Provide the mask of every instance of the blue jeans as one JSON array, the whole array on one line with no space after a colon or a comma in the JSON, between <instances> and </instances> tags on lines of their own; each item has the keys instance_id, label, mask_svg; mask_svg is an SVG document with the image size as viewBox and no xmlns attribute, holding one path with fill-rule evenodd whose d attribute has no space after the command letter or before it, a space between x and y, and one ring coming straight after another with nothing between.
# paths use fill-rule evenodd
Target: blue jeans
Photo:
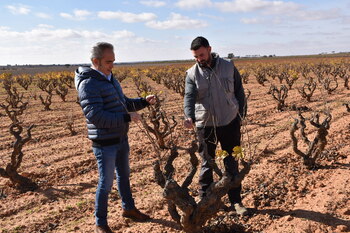
<instances>
[{"instance_id":1,"label":"blue jeans","mask_svg":"<svg viewBox=\"0 0 350 233\"><path fill-rule=\"evenodd\" d=\"M113 184L114 176L114 170L116 170L116 177L119 193L121 197L122 203L122 208L127 210L135 208L134 201L131 193L129 177L130 173L129 162L129 146L128 141L129 140L125 139L118 144L109 146L97 147L93 147L93 152L97 160L98 169L99 175L98 187L96 192L95 209L96 225L102 226L107 224L107 216L108 200L108 196Z\"/></svg>"}]
</instances>

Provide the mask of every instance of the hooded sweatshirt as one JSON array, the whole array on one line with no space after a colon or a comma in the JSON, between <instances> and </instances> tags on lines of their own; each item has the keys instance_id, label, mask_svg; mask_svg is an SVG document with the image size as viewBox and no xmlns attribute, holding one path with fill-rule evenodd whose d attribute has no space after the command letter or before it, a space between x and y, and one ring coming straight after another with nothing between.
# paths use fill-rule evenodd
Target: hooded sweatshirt
<instances>
[{"instance_id":1,"label":"hooded sweatshirt","mask_svg":"<svg viewBox=\"0 0 350 233\"><path fill-rule=\"evenodd\" d=\"M89 67L79 67L75 72L75 86L78 92L79 101L86 119L88 134L88 138L94 141L109 140L122 140L126 138L129 127L130 116L128 112L138 111L148 105L147 101L143 98L139 98L131 99L126 97L123 93L119 82L112 76L110 82L107 78L97 71Z\"/></svg>"}]
</instances>

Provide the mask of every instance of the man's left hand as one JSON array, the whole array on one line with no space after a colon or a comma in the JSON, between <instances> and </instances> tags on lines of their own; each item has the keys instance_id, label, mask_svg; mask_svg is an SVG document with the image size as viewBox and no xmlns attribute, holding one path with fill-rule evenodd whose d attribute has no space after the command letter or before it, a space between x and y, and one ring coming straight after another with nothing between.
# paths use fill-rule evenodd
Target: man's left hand
<instances>
[{"instance_id":1,"label":"man's left hand","mask_svg":"<svg viewBox=\"0 0 350 233\"><path fill-rule=\"evenodd\" d=\"M147 97L145 98L148 103L152 105L154 105L157 101L157 99L155 95L147 95L149 96L145 96Z\"/></svg>"}]
</instances>

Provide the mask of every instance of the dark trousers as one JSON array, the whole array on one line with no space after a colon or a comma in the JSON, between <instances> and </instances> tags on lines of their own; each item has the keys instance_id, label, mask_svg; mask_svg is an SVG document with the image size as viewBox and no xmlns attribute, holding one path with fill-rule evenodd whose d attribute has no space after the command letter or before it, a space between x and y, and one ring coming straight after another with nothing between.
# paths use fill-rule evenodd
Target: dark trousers
<instances>
[{"instance_id":1,"label":"dark trousers","mask_svg":"<svg viewBox=\"0 0 350 233\"><path fill-rule=\"evenodd\" d=\"M233 120L228 125L214 128L215 127L210 127L198 128L199 152L202 159L201 169L199 179L200 188L199 192L202 198L206 195L206 190L210 185L213 181L213 171L208 162L205 158L204 154L207 153L211 159L215 159L215 151L218 143L220 143L222 150L227 151L230 155L225 158L224 161L225 170L229 173L234 176L239 173L238 167L238 163L231 154L235 146L240 146L240 139L241 135L240 130L240 120L238 116ZM239 187L230 189L228 192L229 199L232 204L241 202L241 197L240 193L242 188L240 185Z\"/></svg>"}]
</instances>

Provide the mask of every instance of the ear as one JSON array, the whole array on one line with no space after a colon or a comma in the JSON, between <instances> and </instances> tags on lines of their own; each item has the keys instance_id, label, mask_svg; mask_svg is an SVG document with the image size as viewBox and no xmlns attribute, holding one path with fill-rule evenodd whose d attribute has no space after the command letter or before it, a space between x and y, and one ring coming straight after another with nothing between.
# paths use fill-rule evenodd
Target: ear
<instances>
[{"instance_id":1,"label":"ear","mask_svg":"<svg viewBox=\"0 0 350 233\"><path fill-rule=\"evenodd\" d=\"M210 45L208 48L209 53L211 53L211 49L212 49Z\"/></svg>"},{"instance_id":2,"label":"ear","mask_svg":"<svg viewBox=\"0 0 350 233\"><path fill-rule=\"evenodd\" d=\"M101 64L100 63L98 58L94 58L93 57L92 62L95 67L97 67Z\"/></svg>"}]
</instances>

